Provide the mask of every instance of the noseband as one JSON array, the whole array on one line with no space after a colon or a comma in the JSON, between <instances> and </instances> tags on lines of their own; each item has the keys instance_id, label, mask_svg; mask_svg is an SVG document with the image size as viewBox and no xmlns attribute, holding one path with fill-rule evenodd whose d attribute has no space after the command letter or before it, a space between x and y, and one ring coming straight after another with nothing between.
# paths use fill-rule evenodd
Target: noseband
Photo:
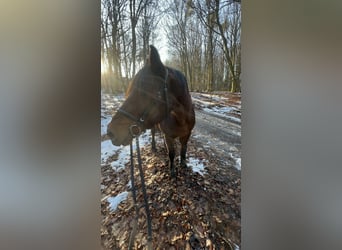
<instances>
[{"instance_id":1,"label":"noseband","mask_svg":"<svg viewBox=\"0 0 342 250\"><path fill-rule=\"evenodd\" d=\"M130 133L134 137L138 136L141 132L141 128L144 126L145 118L144 119L145 114L147 114L152 107L153 103L151 103L144 111L140 117L137 117L128 112L121 108L118 109L118 112L122 114L131 120L135 122L135 124L131 125L129 129ZM165 100L161 100L158 98L159 103L160 102L165 102L166 106L166 114L168 114L169 110L169 103L167 83L169 75L168 74L168 70L166 67L166 74L164 80L163 78L164 84L164 92Z\"/></svg>"}]
</instances>

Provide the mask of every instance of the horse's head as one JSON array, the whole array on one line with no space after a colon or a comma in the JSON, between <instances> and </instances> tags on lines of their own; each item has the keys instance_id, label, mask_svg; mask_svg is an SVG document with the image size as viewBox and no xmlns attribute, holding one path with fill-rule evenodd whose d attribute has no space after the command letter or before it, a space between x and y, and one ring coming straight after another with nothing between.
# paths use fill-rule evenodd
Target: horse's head
<instances>
[{"instance_id":1,"label":"horse's head","mask_svg":"<svg viewBox=\"0 0 342 250\"><path fill-rule=\"evenodd\" d=\"M167 70L161 62L158 52L155 47L150 46L150 54L149 59L145 66L137 73L128 89L126 96L126 99L113 117L107 128L107 134L114 145L127 145L131 142L133 137L142 131L151 128L165 118L168 109L167 92L165 89L167 87L168 77Z\"/></svg>"}]
</instances>

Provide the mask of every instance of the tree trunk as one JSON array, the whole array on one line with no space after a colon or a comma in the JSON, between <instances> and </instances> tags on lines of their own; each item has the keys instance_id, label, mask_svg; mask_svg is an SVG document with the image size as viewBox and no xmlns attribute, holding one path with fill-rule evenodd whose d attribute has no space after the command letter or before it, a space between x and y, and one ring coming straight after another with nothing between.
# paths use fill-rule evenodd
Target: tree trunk
<instances>
[{"instance_id":1,"label":"tree trunk","mask_svg":"<svg viewBox=\"0 0 342 250\"><path fill-rule=\"evenodd\" d=\"M213 50L213 31L210 29L208 29L209 34L208 35L208 72L208 79L207 77L208 83L208 89L206 89L210 92L213 91L213 87L214 77L213 73L214 69L213 60L214 55Z\"/></svg>"},{"instance_id":2,"label":"tree trunk","mask_svg":"<svg viewBox=\"0 0 342 250\"><path fill-rule=\"evenodd\" d=\"M136 68L136 36L135 25L136 25L134 20L132 20L132 76L136 75L135 74Z\"/></svg>"},{"instance_id":3,"label":"tree trunk","mask_svg":"<svg viewBox=\"0 0 342 250\"><path fill-rule=\"evenodd\" d=\"M230 51L228 47L228 42L226 37L225 36L222 24L219 19L219 11L220 5L219 7L220 1L218 0L216 0L216 6L215 10L216 14L216 19L219 30L219 32L221 36L223 44L223 48L224 52L228 65L230 73L231 79L231 84L230 91L232 92L236 92L237 89L240 89L239 85L240 83L236 76L234 66L231 55L230 56Z\"/></svg>"}]
</instances>

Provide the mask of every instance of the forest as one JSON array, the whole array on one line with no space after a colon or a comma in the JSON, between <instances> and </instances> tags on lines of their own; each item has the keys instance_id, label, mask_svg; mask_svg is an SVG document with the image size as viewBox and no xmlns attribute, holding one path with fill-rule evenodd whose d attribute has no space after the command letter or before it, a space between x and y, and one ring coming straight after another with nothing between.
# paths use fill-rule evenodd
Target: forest
<instances>
[{"instance_id":1,"label":"forest","mask_svg":"<svg viewBox=\"0 0 342 250\"><path fill-rule=\"evenodd\" d=\"M153 44L160 52L161 59L165 65L181 70L187 78L190 90L204 92L220 91L241 92L241 45L240 41L241 31L241 0L164 0L160 1L154 0L101 0L101 90L108 93L121 93L125 91L130 81L144 64L147 58L149 45Z\"/></svg>"}]
</instances>

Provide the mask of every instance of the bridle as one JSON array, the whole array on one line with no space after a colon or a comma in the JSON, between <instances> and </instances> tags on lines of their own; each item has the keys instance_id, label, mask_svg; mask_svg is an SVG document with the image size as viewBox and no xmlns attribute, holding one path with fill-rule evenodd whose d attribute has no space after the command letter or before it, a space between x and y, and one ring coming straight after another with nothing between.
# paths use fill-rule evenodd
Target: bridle
<instances>
[{"instance_id":1,"label":"bridle","mask_svg":"<svg viewBox=\"0 0 342 250\"><path fill-rule=\"evenodd\" d=\"M130 126L129 130L132 137L136 137L137 135L141 133L141 132L144 127L145 119L146 121L145 116L150 112L151 108L155 105L152 101L144 110L140 116L136 116L125 110L121 108L118 109L118 112L135 122ZM165 67L166 71L165 78L157 77L155 78L161 78L164 83L164 89L163 87L164 95L164 99L158 98L156 98L158 102L165 103L166 107L166 116L169 112L169 106L168 89L167 85L169 78L168 69L166 68ZM139 90L142 91L144 90Z\"/></svg>"}]
</instances>

